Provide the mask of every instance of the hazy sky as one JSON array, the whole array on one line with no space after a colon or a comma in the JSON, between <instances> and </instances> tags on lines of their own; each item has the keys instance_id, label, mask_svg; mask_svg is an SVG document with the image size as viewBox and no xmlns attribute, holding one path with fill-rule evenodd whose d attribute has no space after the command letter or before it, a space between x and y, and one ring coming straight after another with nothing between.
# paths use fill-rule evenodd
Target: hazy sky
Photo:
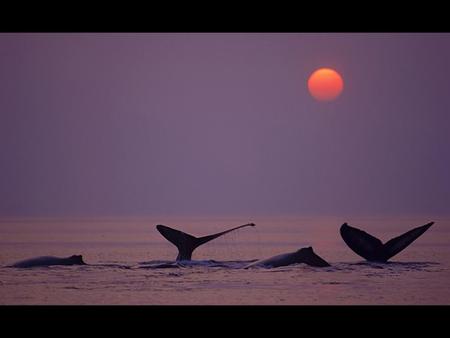
<instances>
[{"instance_id":1,"label":"hazy sky","mask_svg":"<svg viewBox=\"0 0 450 338\"><path fill-rule=\"evenodd\" d=\"M450 214L450 34L22 34L0 34L0 216L76 216L219 215L273 215L288 214L321 215ZM345 84L344 93L334 102L317 102L308 94L306 83L309 75L318 67L332 67L342 74Z\"/></svg>"}]
</instances>

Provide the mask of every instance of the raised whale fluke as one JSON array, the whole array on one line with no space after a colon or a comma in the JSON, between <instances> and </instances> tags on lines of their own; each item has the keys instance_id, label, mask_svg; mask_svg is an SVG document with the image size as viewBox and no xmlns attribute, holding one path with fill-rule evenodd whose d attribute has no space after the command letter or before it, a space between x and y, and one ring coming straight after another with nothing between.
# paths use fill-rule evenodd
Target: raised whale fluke
<instances>
[{"instance_id":1,"label":"raised whale fluke","mask_svg":"<svg viewBox=\"0 0 450 338\"><path fill-rule=\"evenodd\" d=\"M156 227L163 237L164 237L178 248L178 255L176 259L177 261L186 260L191 260L192 252L199 246L228 233L235 230L245 227L250 226L255 226L255 223L249 223L225 231L210 235L202 237L196 237L186 233L179 230L174 229L164 225L157 225Z\"/></svg>"},{"instance_id":2,"label":"raised whale fluke","mask_svg":"<svg viewBox=\"0 0 450 338\"><path fill-rule=\"evenodd\" d=\"M342 237L345 242L355 253L369 261L385 262L392 257L403 250L419 237L435 223L431 222L413 229L401 235L390 240L384 244L377 238L359 229L352 227L345 223L341 226L340 231Z\"/></svg>"}]
</instances>

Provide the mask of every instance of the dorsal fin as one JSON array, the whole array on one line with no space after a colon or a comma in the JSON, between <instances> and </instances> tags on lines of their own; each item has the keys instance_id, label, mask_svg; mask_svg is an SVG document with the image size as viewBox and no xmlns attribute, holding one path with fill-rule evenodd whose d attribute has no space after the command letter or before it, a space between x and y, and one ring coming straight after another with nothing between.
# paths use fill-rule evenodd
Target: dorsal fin
<instances>
[{"instance_id":1,"label":"dorsal fin","mask_svg":"<svg viewBox=\"0 0 450 338\"><path fill-rule=\"evenodd\" d=\"M321 257L319 256L314 252L312 247L309 247L298 250L298 252L301 256L303 263L307 264L311 266L322 267L326 267L331 265Z\"/></svg>"},{"instance_id":2,"label":"dorsal fin","mask_svg":"<svg viewBox=\"0 0 450 338\"><path fill-rule=\"evenodd\" d=\"M239 226L222 232L198 238L184 232L168 227L164 225L157 225L156 227L163 237L164 237L178 248L178 255L176 259L177 261L184 260L191 260L192 252L199 246L228 233L237 229L249 226L256 226L252 223Z\"/></svg>"},{"instance_id":3,"label":"dorsal fin","mask_svg":"<svg viewBox=\"0 0 450 338\"><path fill-rule=\"evenodd\" d=\"M385 256L386 256L386 260L392 257L404 249L408 246L415 240L419 237L435 223L431 222L424 225L415 228L399 236L392 239L385 243L383 247Z\"/></svg>"}]
</instances>

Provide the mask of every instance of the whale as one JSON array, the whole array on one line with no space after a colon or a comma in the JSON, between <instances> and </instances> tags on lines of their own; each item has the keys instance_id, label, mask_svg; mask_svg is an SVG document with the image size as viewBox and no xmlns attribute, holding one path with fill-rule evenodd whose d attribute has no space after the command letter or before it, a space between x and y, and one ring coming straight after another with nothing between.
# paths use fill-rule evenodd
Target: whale
<instances>
[{"instance_id":1,"label":"whale","mask_svg":"<svg viewBox=\"0 0 450 338\"><path fill-rule=\"evenodd\" d=\"M394 238L383 244L382 241L366 232L351 226L346 223L342 224L340 231L341 236L350 249L360 256L364 258L368 261L384 263L407 247L432 226L435 222L431 222L415 228L399 236Z\"/></svg>"},{"instance_id":2,"label":"whale","mask_svg":"<svg viewBox=\"0 0 450 338\"><path fill-rule=\"evenodd\" d=\"M83 260L82 255L73 255L69 257L62 257L44 256L23 260L15 263L8 267L22 268L26 268L46 266L61 265L87 265Z\"/></svg>"},{"instance_id":3,"label":"whale","mask_svg":"<svg viewBox=\"0 0 450 338\"><path fill-rule=\"evenodd\" d=\"M312 247L305 247L293 252L282 254L277 255L266 259L259 260L248 265L243 268L246 269L256 267L273 268L295 264L304 263L311 266L318 267L327 267L331 265L319 256L313 251Z\"/></svg>"},{"instance_id":4,"label":"whale","mask_svg":"<svg viewBox=\"0 0 450 338\"><path fill-rule=\"evenodd\" d=\"M156 225L157 229L163 237L173 244L178 248L178 254L175 261L184 261L191 260L193 251L198 247L212 240L238 229L251 226L255 226L254 222L242 225L214 234L201 237L196 237L179 230L160 224Z\"/></svg>"}]
</instances>

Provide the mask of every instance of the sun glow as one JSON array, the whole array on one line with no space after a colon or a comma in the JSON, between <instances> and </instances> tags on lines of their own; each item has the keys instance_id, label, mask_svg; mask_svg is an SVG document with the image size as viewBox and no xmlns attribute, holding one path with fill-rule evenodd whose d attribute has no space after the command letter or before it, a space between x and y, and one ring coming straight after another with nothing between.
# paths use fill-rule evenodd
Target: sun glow
<instances>
[{"instance_id":1,"label":"sun glow","mask_svg":"<svg viewBox=\"0 0 450 338\"><path fill-rule=\"evenodd\" d=\"M311 95L316 99L320 101L330 101L335 99L342 93L344 84L342 78L340 74L334 70L330 68L320 68L312 73L308 80L308 88Z\"/></svg>"}]
</instances>

